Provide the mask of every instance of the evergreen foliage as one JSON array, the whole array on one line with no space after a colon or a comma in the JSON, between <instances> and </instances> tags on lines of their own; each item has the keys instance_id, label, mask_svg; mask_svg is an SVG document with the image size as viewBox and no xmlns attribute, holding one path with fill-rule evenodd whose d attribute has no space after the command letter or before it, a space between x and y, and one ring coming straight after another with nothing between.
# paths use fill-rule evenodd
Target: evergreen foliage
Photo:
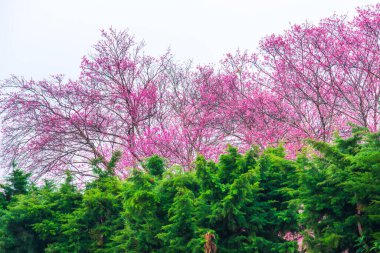
<instances>
[{"instance_id":1,"label":"evergreen foliage","mask_svg":"<svg viewBox=\"0 0 380 253\"><path fill-rule=\"evenodd\" d=\"M299 252L296 238L303 237L303 250L310 252L380 252L380 133L371 133L362 128L354 127L352 136L346 139L337 137L332 144L309 140L309 147L304 149L296 160L287 159L284 147L268 148L260 153L254 148L241 155L236 148L228 147L227 152L220 156L219 162L207 161L202 155L196 158L194 171L185 172L178 166L167 167L164 159L154 155L143 162L143 170L135 169L127 179L122 180L115 175L114 169L121 154L116 152L104 170L97 166L101 158L93 162L96 179L87 183L83 189L78 189L73 180L73 176L68 172L62 185L49 180L41 185L33 185L29 179L30 175L15 167L1 187L0 232L0 252L186 252L203 252L206 240L204 234L208 234L217 247L217 252L284 252Z\"/></svg>"},{"instance_id":2,"label":"evergreen foliage","mask_svg":"<svg viewBox=\"0 0 380 253\"><path fill-rule=\"evenodd\" d=\"M341 252L345 250L352 252L378 252L379 248L380 209L378 205L380 196L380 133L369 133L365 128L354 127L352 137L345 139L337 137L333 144L315 141L309 141L313 148L320 153L307 157L305 153L299 157L300 170L299 177L299 194L298 203L302 206L299 221L303 226L303 233L308 252Z\"/></svg>"}]
</instances>

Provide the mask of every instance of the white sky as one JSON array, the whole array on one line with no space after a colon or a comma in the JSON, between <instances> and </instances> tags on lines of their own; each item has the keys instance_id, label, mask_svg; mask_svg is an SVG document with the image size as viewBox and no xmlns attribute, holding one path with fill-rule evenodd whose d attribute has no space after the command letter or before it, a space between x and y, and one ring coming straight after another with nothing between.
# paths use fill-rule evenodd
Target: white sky
<instances>
[{"instance_id":1,"label":"white sky","mask_svg":"<svg viewBox=\"0 0 380 253\"><path fill-rule=\"evenodd\" d=\"M47 77L51 74L63 74L74 79L78 75L81 57L89 52L92 46L100 37L99 29L112 27L118 29L127 29L136 36L136 40L145 40L147 45L145 50L154 55L161 55L169 46L178 60L192 59L196 65L219 61L225 53L234 51L238 48L244 50L255 51L261 38L272 33L280 33L291 24L301 23L307 20L316 24L321 18L329 17L335 12L339 14L355 14L355 7L379 2L370 0L233 0L132 0L0 0L0 80L8 78L11 73L38 80Z\"/></svg>"}]
</instances>

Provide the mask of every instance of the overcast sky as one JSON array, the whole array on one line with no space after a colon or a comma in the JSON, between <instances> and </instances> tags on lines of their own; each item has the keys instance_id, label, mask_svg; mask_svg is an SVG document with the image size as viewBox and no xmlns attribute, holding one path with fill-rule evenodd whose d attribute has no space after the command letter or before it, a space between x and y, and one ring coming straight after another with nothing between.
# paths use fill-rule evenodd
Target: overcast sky
<instances>
[{"instance_id":1,"label":"overcast sky","mask_svg":"<svg viewBox=\"0 0 380 253\"><path fill-rule=\"evenodd\" d=\"M99 29L106 28L128 29L139 40L144 40L147 45L145 50L154 55L161 55L169 46L178 60L193 59L195 64L213 63L219 61L225 53L234 51L238 48L255 52L260 39L269 34L280 33L292 24L308 21L316 23L322 18L330 16L335 13L353 15L356 7L379 2L372 0L209 0L132 0L11 0L0 0L0 81L14 74L37 80L47 77L51 74L63 74L74 79L78 75L81 57L89 52L92 46L100 37Z\"/></svg>"}]
</instances>

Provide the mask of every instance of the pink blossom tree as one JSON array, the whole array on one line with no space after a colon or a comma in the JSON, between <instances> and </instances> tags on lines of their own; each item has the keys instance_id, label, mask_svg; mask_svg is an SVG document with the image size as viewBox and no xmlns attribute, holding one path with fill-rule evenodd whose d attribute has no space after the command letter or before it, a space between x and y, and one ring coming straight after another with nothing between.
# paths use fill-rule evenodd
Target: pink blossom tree
<instances>
[{"instance_id":1,"label":"pink blossom tree","mask_svg":"<svg viewBox=\"0 0 380 253\"><path fill-rule=\"evenodd\" d=\"M145 55L141 50L143 45L135 43L133 37L125 32L108 31L102 33L103 38L94 47L95 53L89 57L84 57L81 66L82 72L78 81L70 81L65 83L60 76L39 82L28 81L14 77L4 82L1 95L1 106L3 114L3 124L4 134L3 143L5 158L8 162L15 158L28 168L38 167L44 169L40 172L54 171L58 168L65 169L69 166L74 168L95 158L101 158L102 164L106 164L113 151L118 150L124 151L123 162L130 165L137 161L141 161L141 149L136 143L145 131L162 123L165 119L167 111L164 98L168 83L165 73L171 63L171 56L166 54L156 59ZM82 174L84 170L77 168Z\"/></svg>"},{"instance_id":2,"label":"pink blossom tree","mask_svg":"<svg viewBox=\"0 0 380 253\"><path fill-rule=\"evenodd\" d=\"M75 82L63 83L61 76L56 76L51 79L38 82L28 81L14 77L6 81L2 88L2 101L1 106L3 114L3 140L2 151L3 159L8 163L16 160L29 169L36 169L37 176L48 172L56 172L57 167L65 169L69 164L71 169L79 171L84 175L88 174L87 166L80 166L84 163L88 164L91 159L101 156L97 141L98 137L90 129L98 128L107 123L98 113L99 108L91 106L85 90Z\"/></svg>"},{"instance_id":3,"label":"pink blossom tree","mask_svg":"<svg viewBox=\"0 0 380 253\"><path fill-rule=\"evenodd\" d=\"M58 174L68 168L77 172L79 176L91 176L89 162L98 157L102 166L106 166L113 152L117 150L123 151L117 170L120 176L127 176L129 171L124 168L138 165L145 157L156 154L166 157L170 164L177 163L191 169L194 158L199 152L209 158L216 158L229 143L244 149L254 145L264 148L269 145L285 144L292 156L301 146L303 137L328 141L335 130L343 134L349 129L345 123L349 121L377 132L379 128L380 68L379 46L380 22L380 4L358 9L358 15L350 20L344 16L335 16L323 20L317 25L307 24L295 25L280 35L271 35L262 40L257 54L238 51L234 54L227 54L220 64L193 67L190 63L177 64L169 51L159 57L147 56L143 50L143 43L138 43L128 32L102 31L102 38L94 47L94 52L82 60L80 77L74 81L64 81L63 76L55 76L43 81L28 81L14 76L2 83L0 95L3 134L2 159L9 163L16 159L23 167L36 171L36 177L47 173Z\"/></svg>"},{"instance_id":4,"label":"pink blossom tree","mask_svg":"<svg viewBox=\"0 0 380 253\"><path fill-rule=\"evenodd\" d=\"M260 45L261 50L255 62L260 77L257 81L274 93L290 107L292 116L287 120L290 125L303 132L308 137L324 140L328 140L332 132L336 130L343 132L347 131L345 122L349 121L369 128L374 131L378 130L379 117L378 112L379 90L379 47L378 43L379 21L379 11L380 5L358 9L359 14L351 21L347 21L347 17L335 16L321 21L319 25L304 24L294 26L283 34L278 36L272 35L263 40Z\"/></svg>"}]
</instances>

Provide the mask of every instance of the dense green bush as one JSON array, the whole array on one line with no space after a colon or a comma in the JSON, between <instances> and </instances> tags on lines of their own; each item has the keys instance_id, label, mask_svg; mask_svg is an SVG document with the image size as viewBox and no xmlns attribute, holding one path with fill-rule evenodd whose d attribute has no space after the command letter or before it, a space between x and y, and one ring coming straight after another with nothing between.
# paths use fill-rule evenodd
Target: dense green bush
<instances>
[{"instance_id":1,"label":"dense green bush","mask_svg":"<svg viewBox=\"0 0 380 253\"><path fill-rule=\"evenodd\" d=\"M214 242L217 246L217 252L299 252L297 241L288 239L303 236L303 247L309 252L380 252L380 133L368 133L365 129L355 128L349 139L336 138L333 144L311 141L309 147L304 149L296 160L286 159L284 147L269 148L260 153L252 149L241 155L234 147L229 147L216 163L199 156L194 163L195 169L187 173L177 166L167 168L163 159L156 156L147 159L140 170L133 170L129 179L121 180L112 172L120 153L116 153L105 171L100 170L94 161L94 172L97 178L86 185L84 189L78 189L75 185L71 174L67 173L65 182L61 186L47 180L42 186L33 185L29 179L30 175L15 168L1 187L0 202L0 252L203 252L204 236L207 232L215 235Z\"/></svg>"}]
</instances>

